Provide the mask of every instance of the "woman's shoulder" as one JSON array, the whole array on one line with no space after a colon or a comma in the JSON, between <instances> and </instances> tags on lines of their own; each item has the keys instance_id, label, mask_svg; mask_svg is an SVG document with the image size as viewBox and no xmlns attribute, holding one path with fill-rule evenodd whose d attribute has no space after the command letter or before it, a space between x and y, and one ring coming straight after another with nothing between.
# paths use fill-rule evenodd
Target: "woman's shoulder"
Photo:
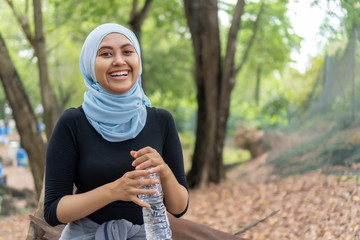
<instances>
[{"instance_id":1,"label":"woman's shoulder","mask_svg":"<svg viewBox=\"0 0 360 240\"><path fill-rule=\"evenodd\" d=\"M173 120L173 118L172 114L168 111L164 109L155 107L147 107L148 113L150 116L159 118L163 120Z\"/></svg>"},{"instance_id":2,"label":"woman's shoulder","mask_svg":"<svg viewBox=\"0 0 360 240\"><path fill-rule=\"evenodd\" d=\"M74 120L83 118L85 116L83 110L81 106L80 106L76 108L72 107L65 110L64 110L59 119L60 120L64 121L65 120Z\"/></svg>"}]
</instances>

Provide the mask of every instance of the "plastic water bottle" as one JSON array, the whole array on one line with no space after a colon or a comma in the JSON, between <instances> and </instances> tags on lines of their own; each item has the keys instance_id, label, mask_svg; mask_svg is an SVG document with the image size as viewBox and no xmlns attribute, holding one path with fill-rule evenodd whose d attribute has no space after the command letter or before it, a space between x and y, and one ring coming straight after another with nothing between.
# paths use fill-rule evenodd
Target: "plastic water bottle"
<instances>
[{"instance_id":1,"label":"plastic water bottle","mask_svg":"<svg viewBox=\"0 0 360 240\"><path fill-rule=\"evenodd\" d=\"M149 240L172 240L172 233L170 227L169 221L167 216L166 209L163 202L163 194L161 185L159 177L157 173L153 173L149 175L149 178L157 178L159 181L159 183L154 185L144 185L139 188L146 189L157 189L157 192L155 194L145 195L139 195L139 198L144 202L148 203L151 207L142 209L143 213L144 225L145 223L146 239Z\"/></svg>"}]
</instances>

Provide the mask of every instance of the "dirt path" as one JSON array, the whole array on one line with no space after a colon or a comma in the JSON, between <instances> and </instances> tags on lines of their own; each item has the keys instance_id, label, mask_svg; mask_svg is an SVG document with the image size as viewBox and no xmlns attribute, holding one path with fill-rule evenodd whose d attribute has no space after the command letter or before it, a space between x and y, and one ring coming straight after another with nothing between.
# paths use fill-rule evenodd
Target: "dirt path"
<instances>
[{"instance_id":1,"label":"dirt path","mask_svg":"<svg viewBox=\"0 0 360 240\"><path fill-rule=\"evenodd\" d=\"M25 213L19 214L15 216L6 217L0 218L0 240L22 240L26 239L27 234L29 225L28 214L33 213L31 212L27 212Z\"/></svg>"},{"instance_id":2,"label":"dirt path","mask_svg":"<svg viewBox=\"0 0 360 240\"><path fill-rule=\"evenodd\" d=\"M228 175L228 179L220 185L212 185L206 188L191 191L189 212L183 217L221 230L232 233L275 210L280 210L279 213L245 232L241 237L254 240L269 239L275 239L279 240L286 239L308 239L342 239L347 240L360 239L356 236L360 235L360 186L354 178L325 175L318 171L294 177L279 179L265 178L265 171L255 171L247 177L241 176L241 170L232 170ZM0 240L10 240L25 239L29 222L27 217L30 213L26 212L15 216L0 218ZM28 177L29 172L22 170L21 176L17 175L17 178Z\"/></svg>"},{"instance_id":3,"label":"dirt path","mask_svg":"<svg viewBox=\"0 0 360 240\"><path fill-rule=\"evenodd\" d=\"M6 217L0 217L0 240L24 240L27 234L29 225L28 214L32 213L32 211L26 210L25 201L19 201L16 205L20 208L25 208L22 212L14 216ZM20 190L25 188L29 189L34 190L34 183L29 169L24 167L11 166L9 167L4 167L3 171L7 178L7 185L16 188Z\"/></svg>"}]
</instances>

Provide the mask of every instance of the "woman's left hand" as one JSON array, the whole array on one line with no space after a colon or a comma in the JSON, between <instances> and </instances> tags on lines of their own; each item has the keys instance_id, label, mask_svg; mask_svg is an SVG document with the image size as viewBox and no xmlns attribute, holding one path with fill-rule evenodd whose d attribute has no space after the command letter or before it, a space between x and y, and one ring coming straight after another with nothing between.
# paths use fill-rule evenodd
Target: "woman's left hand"
<instances>
[{"instance_id":1,"label":"woman's left hand","mask_svg":"<svg viewBox=\"0 0 360 240\"><path fill-rule=\"evenodd\" d=\"M161 179L166 178L169 174L171 171L169 167L164 161L160 154L154 149L150 147L146 147L136 151L132 151L130 152L131 156L135 159L132 164L132 166L136 167L136 170L140 170L150 168L153 168L149 170L152 172L157 172L159 175Z\"/></svg>"}]
</instances>

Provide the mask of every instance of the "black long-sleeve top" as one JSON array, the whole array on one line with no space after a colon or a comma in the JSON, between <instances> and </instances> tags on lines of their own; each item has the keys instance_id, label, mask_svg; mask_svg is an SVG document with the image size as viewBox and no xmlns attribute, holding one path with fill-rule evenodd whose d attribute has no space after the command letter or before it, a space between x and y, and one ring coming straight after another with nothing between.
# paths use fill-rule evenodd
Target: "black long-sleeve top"
<instances>
[{"instance_id":1,"label":"black long-sleeve top","mask_svg":"<svg viewBox=\"0 0 360 240\"><path fill-rule=\"evenodd\" d=\"M149 146L157 150L171 169L179 183L188 189L185 176L181 144L178 135L173 118L170 113L165 110L156 108L147 108L147 119L144 128L135 138L120 142L108 142L89 124L82 107L68 109L62 113L49 140L46 156L46 168L44 214L45 219L52 227L61 223L56 216L56 211L59 201L63 196L72 194L74 183L77 189L77 193L84 193L122 177L127 172L135 169L131 164L134 160L130 154L130 150L138 150L144 147ZM125 219L135 224L143 224L142 208L133 202L118 201L111 203L88 216L93 221L99 224L113 219ZM179 217L185 213L187 209L183 213L174 216Z\"/></svg>"}]
</instances>

